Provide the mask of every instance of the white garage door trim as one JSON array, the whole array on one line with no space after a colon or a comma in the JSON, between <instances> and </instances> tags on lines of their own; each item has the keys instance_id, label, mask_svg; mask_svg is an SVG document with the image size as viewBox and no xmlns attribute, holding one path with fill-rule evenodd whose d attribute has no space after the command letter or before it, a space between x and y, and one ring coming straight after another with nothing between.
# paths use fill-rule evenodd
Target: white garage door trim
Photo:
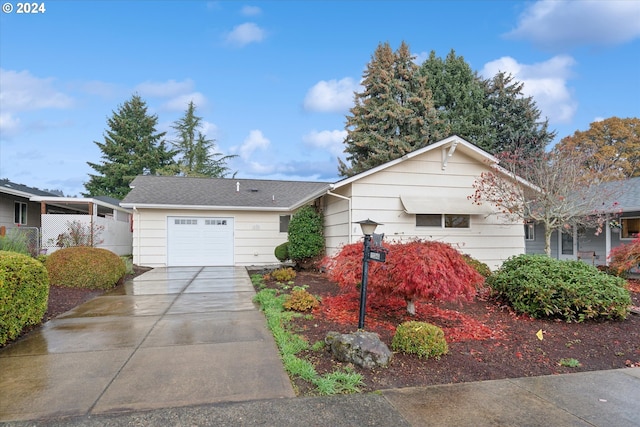
<instances>
[{"instance_id":1,"label":"white garage door trim","mask_svg":"<svg viewBox=\"0 0 640 427\"><path fill-rule=\"evenodd\" d=\"M200 217L178 216L167 216L167 266L223 266L234 265L234 217Z\"/></svg>"}]
</instances>

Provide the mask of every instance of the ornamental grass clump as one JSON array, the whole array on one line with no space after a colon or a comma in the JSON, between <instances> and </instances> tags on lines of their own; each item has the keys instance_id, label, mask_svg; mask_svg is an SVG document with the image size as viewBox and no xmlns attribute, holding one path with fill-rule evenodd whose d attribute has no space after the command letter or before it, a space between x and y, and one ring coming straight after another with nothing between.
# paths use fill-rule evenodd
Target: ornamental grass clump
<instances>
[{"instance_id":1,"label":"ornamental grass clump","mask_svg":"<svg viewBox=\"0 0 640 427\"><path fill-rule=\"evenodd\" d=\"M448 353L448 345L445 339L443 330L435 325L423 322L409 321L399 325L392 340L392 349L395 351L416 355L420 358L439 357Z\"/></svg>"},{"instance_id":2,"label":"ornamental grass clump","mask_svg":"<svg viewBox=\"0 0 640 427\"><path fill-rule=\"evenodd\" d=\"M106 249L89 247L71 247L58 250L48 256L45 264L49 274L51 285L77 288L98 289L108 289L117 285L119 281L126 273L126 264L118 255Z\"/></svg>"},{"instance_id":3,"label":"ornamental grass clump","mask_svg":"<svg viewBox=\"0 0 640 427\"><path fill-rule=\"evenodd\" d=\"M595 267L579 261L563 261L550 258L544 255L519 255L504 262L500 269L489 277L486 283L498 296L506 301L515 311L528 314L536 318L559 318L569 322L580 322L590 319L625 319L629 312L631 298L624 279L601 272Z\"/></svg>"},{"instance_id":4,"label":"ornamental grass clump","mask_svg":"<svg viewBox=\"0 0 640 427\"><path fill-rule=\"evenodd\" d=\"M25 327L39 324L47 310L49 291L49 278L46 270L42 263L26 255L7 251L0 251L0 346L19 336Z\"/></svg>"}]
</instances>

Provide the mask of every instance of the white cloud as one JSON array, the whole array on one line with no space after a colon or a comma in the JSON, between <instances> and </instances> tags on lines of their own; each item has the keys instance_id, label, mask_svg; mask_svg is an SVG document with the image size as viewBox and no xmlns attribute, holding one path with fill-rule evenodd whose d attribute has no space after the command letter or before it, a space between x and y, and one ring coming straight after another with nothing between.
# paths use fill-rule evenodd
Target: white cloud
<instances>
[{"instance_id":1,"label":"white cloud","mask_svg":"<svg viewBox=\"0 0 640 427\"><path fill-rule=\"evenodd\" d=\"M575 65L575 61L571 56L559 55L543 62L530 65L518 63L513 57L504 57L487 63L480 72L483 77L490 78L501 71L512 74L517 81L524 83L523 92L526 96L532 96L541 112L543 117L548 117L550 123L554 124L570 122L577 109L577 103L567 85L568 80L572 73L571 68Z\"/></svg>"},{"instance_id":2,"label":"white cloud","mask_svg":"<svg viewBox=\"0 0 640 427\"><path fill-rule=\"evenodd\" d=\"M348 111L353 105L354 92L358 91L359 86L354 79L348 77L340 80L321 81L315 84L306 94L303 105L305 110L317 112L334 112L338 113Z\"/></svg>"},{"instance_id":3,"label":"white cloud","mask_svg":"<svg viewBox=\"0 0 640 427\"><path fill-rule=\"evenodd\" d=\"M162 106L162 110L173 111L186 111L189 104L192 100L197 109L198 108L206 106L207 101L205 97L202 93L198 92L192 92L194 93L183 94L175 97L166 102Z\"/></svg>"},{"instance_id":4,"label":"white cloud","mask_svg":"<svg viewBox=\"0 0 640 427\"><path fill-rule=\"evenodd\" d=\"M306 145L328 151L333 155L339 157L344 157L344 141L347 135L347 130L331 130L333 131L325 130L319 132L314 130L303 136L302 140Z\"/></svg>"},{"instance_id":5,"label":"white cloud","mask_svg":"<svg viewBox=\"0 0 640 427\"><path fill-rule=\"evenodd\" d=\"M169 80L165 82L150 82L148 81L140 84L135 87L135 91L139 93L143 97L147 96L150 97L174 97L192 91L195 83L190 79L182 81Z\"/></svg>"},{"instance_id":6,"label":"white cloud","mask_svg":"<svg viewBox=\"0 0 640 427\"><path fill-rule=\"evenodd\" d=\"M260 130L251 130L248 137L245 139L240 147L232 147L232 152L237 152L243 160L248 160L255 150L266 150L270 145L270 141L264 136Z\"/></svg>"},{"instance_id":7,"label":"white cloud","mask_svg":"<svg viewBox=\"0 0 640 427\"><path fill-rule=\"evenodd\" d=\"M241 14L247 16L253 16L260 15L262 11L259 7L253 6L243 6L241 10Z\"/></svg>"},{"instance_id":8,"label":"white cloud","mask_svg":"<svg viewBox=\"0 0 640 427\"><path fill-rule=\"evenodd\" d=\"M217 139L218 130L218 126L216 124L209 122L205 120L201 120L200 132L204 135L209 139Z\"/></svg>"},{"instance_id":9,"label":"white cloud","mask_svg":"<svg viewBox=\"0 0 640 427\"><path fill-rule=\"evenodd\" d=\"M230 45L238 47L242 47L253 42L260 42L265 39L266 33L264 30L254 23L248 22L234 27L232 31L225 36L226 42Z\"/></svg>"},{"instance_id":10,"label":"white cloud","mask_svg":"<svg viewBox=\"0 0 640 427\"><path fill-rule=\"evenodd\" d=\"M16 117L9 113L0 112L0 133L3 138L10 138L18 134L21 128L21 123L20 119Z\"/></svg>"},{"instance_id":11,"label":"white cloud","mask_svg":"<svg viewBox=\"0 0 640 427\"><path fill-rule=\"evenodd\" d=\"M56 90L53 86L54 78L39 78L34 76L26 70L19 72L11 70L0 69L0 104L2 107L3 113L21 111L35 110L51 108L58 109L65 109L72 106L73 102L71 97L63 93Z\"/></svg>"},{"instance_id":12,"label":"white cloud","mask_svg":"<svg viewBox=\"0 0 640 427\"><path fill-rule=\"evenodd\" d=\"M547 49L561 49L569 47L585 45L593 45L604 46L624 43L640 37L640 2L629 0L569 1L543 0L532 4L524 10L519 19L517 28L506 34L507 37L530 40L535 44Z\"/></svg>"}]
</instances>

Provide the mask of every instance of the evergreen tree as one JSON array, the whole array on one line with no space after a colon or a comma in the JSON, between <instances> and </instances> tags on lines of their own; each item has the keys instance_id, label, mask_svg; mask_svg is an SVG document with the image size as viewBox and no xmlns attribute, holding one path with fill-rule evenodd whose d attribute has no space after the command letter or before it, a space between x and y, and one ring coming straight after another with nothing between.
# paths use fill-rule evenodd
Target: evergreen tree
<instances>
[{"instance_id":1,"label":"evergreen tree","mask_svg":"<svg viewBox=\"0 0 640 427\"><path fill-rule=\"evenodd\" d=\"M155 174L161 169L173 163L174 152L168 150L164 140L165 132L157 133L156 128L158 120L157 115L148 115L146 102L137 95L133 95L131 99L125 102L107 121L109 128L105 133L103 143L93 141L102 151L102 163L87 162L98 174L91 174L88 182L84 184L87 191L84 196L106 196L122 199L130 191L129 184L137 175L146 174Z\"/></svg>"},{"instance_id":2,"label":"evergreen tree","mask_svg":"<svg viewBox=\"0 0 640 427\"><path fill-rule=\"evenodd\" d=\"M426 78L418 73L418 67L413 61L408 45L404 41L395 53L387 43L379 44L363 76L364 92L355 94L355 106L351 108L346 124L347 136L345 140L348 165L339 160L339 173L343 176L351 176L402 156L435 141L443 135L438 131L440 121L437 117L426 82Z\"/></svg>"},{"instance_id":3,"label":"evergreen tree","mask_svg":"<svg viewBox=\"0 0 640 427\"><path fill-rule=\"evenodd\" d=\"M202 117L195 116L195 104L191 101L188 106L184 116L180 119L176 121L172 127L178 134L177 139L173 141L180 158L176 164L164 169L161 173L175 175L209 177L224 177L229 173L229 169L226 164L227 160L237 156L229 155L225 156L221 153L214 153L215 141L207 138L199 129L202 125Z\"/></svg>"},{"instance_id":4,"label":"evergreen tree","mask_svg":"<svg viewBox=\"0 0 640 427\"><path fill-rule=\"evenodd\" d=\"M488 130L481 146L489 152L495 154L504 152L521 154L528 157L539 156L543 154L548 143L552 141L556 133L548 130L548 120L540 121L541 113L532 97L524 97L523 92L523 83L515 81L513 76L500 72L492 78L484 81L486 94L484 108L486 108L489 116Z\"/></svg>"},{"instance_id":5,"label":"evergreen tree","mask_svg":"<svg viewBox=\"0 0 640 427\"><path fill-rule=\"evenodd\" d=\"M432 93L433 102L439 116L443 121L441 133L446 136L457 135L485 149L487 144L485 140L487 132L488 112L484 107L485 93L483 81L464 59L462 56L457 56L453 48L444 60L436 55L435 51L431 51L428 59L424 61L420 67L420 73L427 77L427 84Z\"/></svg>"}]
</instances>

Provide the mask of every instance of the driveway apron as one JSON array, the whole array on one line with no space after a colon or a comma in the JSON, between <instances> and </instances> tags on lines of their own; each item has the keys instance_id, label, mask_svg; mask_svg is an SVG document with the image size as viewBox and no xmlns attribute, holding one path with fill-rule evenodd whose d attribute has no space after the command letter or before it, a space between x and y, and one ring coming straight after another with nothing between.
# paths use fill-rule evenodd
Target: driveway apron
<instances>
[{"instance_id":1,"label":"driveway apron","mask_svg":"<svg viewBox=\"0 0 640 427\"><path fill-rule=\"evenodd\" d=\"M49 322L0 352L0 421L36 419L53 416L74 416L176 407L199 404L293 397L294 393L263 315L252 301L255 293L246 269L239 267L171 267L151 270L109 293L93 299Z\"/></svg>"}]
</instances>

